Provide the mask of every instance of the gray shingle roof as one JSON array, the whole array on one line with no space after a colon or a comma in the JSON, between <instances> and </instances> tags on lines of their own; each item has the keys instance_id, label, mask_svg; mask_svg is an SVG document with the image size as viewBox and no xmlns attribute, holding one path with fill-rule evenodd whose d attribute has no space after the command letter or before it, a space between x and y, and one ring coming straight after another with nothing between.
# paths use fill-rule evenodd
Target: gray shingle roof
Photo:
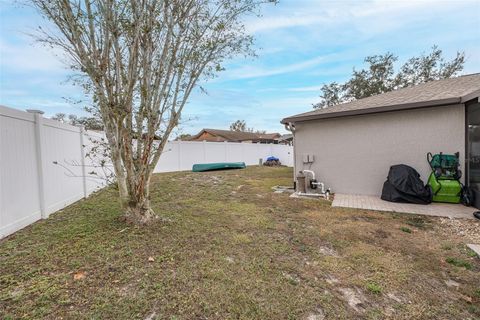
<instances>
[{"instance_id":1,"label":"gray shingle roof","mask_svg":"<svg viewBox=\"0 0 480 320\"><path fill-rule=\"evenodd\" d=\"M451 104L461 103L480 96L480 73L476 73L458 77L434 81L373 96L337 105L329 108L321 109L299 114L285 118L280 122L284 123L345 116L416 108L437 106Z\"/></svg>"}]
</instances>

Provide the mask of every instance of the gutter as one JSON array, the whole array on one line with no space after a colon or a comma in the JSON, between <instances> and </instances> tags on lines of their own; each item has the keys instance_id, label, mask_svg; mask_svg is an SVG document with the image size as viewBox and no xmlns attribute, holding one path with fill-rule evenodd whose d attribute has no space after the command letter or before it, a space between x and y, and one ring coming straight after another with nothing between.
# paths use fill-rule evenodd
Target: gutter
<instances>
[{"instance_id":1,"label":"gutter","mask_svg":"<svg viewBox=\"0 0 480 320\"><path fill-rule=\"evenodd\" d=\"M464 98L458 97L454 98L450 98L437 100L424 101L413 103L399 104L372 108L352 110L334 112L302 115L284 118L280 122L286 126L288 124L292 124L296 122L308 121L320 119L336 118L350 116L372 114L377 113L397 111L414 109L432 107L460 104L464 102ZM472 95L471 99L475 98L475 94L478 96L480 92ZM466 96L465 98L471 98Z\"/></svg>"},{"instance_id":2,"label":"gutter","mask_svg":"<svg viewBox=\"0 0 480 320\"><path fill-rule=\"evenodd\" d=\"M295 131L295 125L291 122L287 122L289 123L284 123L285 129L288 131L292 132L293 135ZM282 122L283 124L283 119Z\"/></svg>"}]
</instances>

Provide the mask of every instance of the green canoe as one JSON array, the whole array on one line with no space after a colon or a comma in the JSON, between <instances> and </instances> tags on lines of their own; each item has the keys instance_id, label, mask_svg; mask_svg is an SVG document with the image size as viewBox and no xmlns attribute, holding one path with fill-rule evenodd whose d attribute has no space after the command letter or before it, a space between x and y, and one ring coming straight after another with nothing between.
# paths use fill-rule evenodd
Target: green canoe
<instances>
[{"instance_id":1,"label":"green canoe","mask_svg":"<svg viewBox=\"0 0 480 320\"><path fill-rule=\"evenodd\" d=\"M244 162L227 162L223 163L214 163L198 164L194 164L191 171L196 172L211 171L215 170L236 169L241 169L246 168L246 166Z\"/></svg>"}]
</instances>

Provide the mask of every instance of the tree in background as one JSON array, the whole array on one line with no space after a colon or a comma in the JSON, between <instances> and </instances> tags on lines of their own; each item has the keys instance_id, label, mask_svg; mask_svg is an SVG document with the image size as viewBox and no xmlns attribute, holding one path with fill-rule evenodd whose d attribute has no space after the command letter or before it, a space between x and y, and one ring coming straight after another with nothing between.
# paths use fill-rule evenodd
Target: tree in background
<instances>
[{"instance_id":1,"label":"tree in background","mask_svg":"<svg viewBox=\"0 0 480 320\"><path fill-rule=\"evenodd\" d=\"M264 130L256 130L252 128L248 128L245 120L238 120L236 121L230 125L230 131L245 132L255 133L260 134L264 134L267 132Z\"/></svg>"},{"instance_id":2,"label":"tree in background","mask_svg":"<svg viewBox=\"0 0 480 320\"><path fill-rule=\"evenodd\" d=\"M103 125L100 119L99 119L95 117L78 117L77 115L71 114L67 116L65 113L58 113L51 117L51 119L64 123L67 123L71 125L78 126L83 126L85 129L90 130L103 130Z\"/></svg>"},{"instance_id":3,"label":"tree in background","mask_svg":"<svg viewBox=\"0 0 480 320\"><path fill-rule=\"evenodd\" d=\"M29 0L53 26L55 30L39 28L39 39L48 45L62 49L71 63L70 67L80 74L85 91L91 95L104 128L117 181L121 203L126 220L138 224L147 223L156 217L149 202L149 183L154 169L172 131L177 126L184 108L192 91L201 79L210 78L223 69L222 65L225 60L240 54L252 55L252 37L246 33L243 23L245 15L256 13L260 5L274 0L37 0Z\"/></svg>"},{"instance_id":4,"label":"tree in background","mask_svg":"<svg viewBox=\"0 0 480 320\"><path fill-rule=\"evenodd\" d=\"M437 46L433 46L430 53L411 58L404 63L396 73L394 64L399 58L391 53L366 57L364 61L369 67L358 71L354 69L350 80L342 84L335 82L323 85L321 89L321 101L313 107L315 108L326 108L337 104L367 97L391 91L397 89L412 86L434 80L449 78L457 75L463 69L465 61L465 56L464 52L457 52L456 57L450 61L446 61L442 54L442 51Z\"/></svg>"},{"instance_id":5,"label":"tree in background","mask_svg":"<svg viewBox=\"0 0 480 320\"><path fill-rule=\"evenodd\" d=\"M64 113L56 113L55 115L50 118L53 120L55 120L63 123L67 123L67 115Z\"/></svg>"},{"instance_id":6,"label":"tree in background","mask_svg":"<svg viewBox=\"0 0 480 320\"><path fill-rule=\"evenodd\" d=\"M179 135L175 138L175 141L186 141L191 140L189 139L193 137L191 136L193 135L184 133Z\"/></svg>"},{"instance_id":7,"label":"tree in background","mask_svg":"<svg viewBox=\"0 0 480 320\"><path fill-rule=\"evenodd\" d=\"M244 120L238 120L236 121L230 125L230 131L247 132L252 132L247 128L246 121Z\"/></svg>"}]
</instances>

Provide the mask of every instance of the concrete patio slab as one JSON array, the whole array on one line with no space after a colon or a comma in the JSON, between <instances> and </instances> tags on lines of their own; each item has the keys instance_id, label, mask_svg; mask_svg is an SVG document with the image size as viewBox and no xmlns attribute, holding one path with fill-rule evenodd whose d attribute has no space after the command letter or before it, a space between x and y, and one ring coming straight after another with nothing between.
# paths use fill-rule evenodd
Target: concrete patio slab
<instances>
[{"instance_id":1,"label":"concrete patio slab","mask_svg":"<svg viewBox=\"0 0 480 320\"><path fill-rule=\"evenodd\" d=\"M479 258L480 256L480 245L478 244L467 244L468 247L476 253Z\"/></svg>"},{"instance_id":2,"label":"concrete patio slab","mask_svg":"<svg viewBox=\"0 0 480 320\"><path fill-rule=\"evenodd\" d=\"M332 204L333 207L341 207L373 210L380 211L417 214L424 215L445 217L454 218L476 219L473 216L473 212L478 211L478 209L471 207L467 207L460 204L433 203L428 205L424 205L404 203L395 203L382 200L379 196L345 194L344 194L335 194Z\"/></svg>"}]
</instances>

